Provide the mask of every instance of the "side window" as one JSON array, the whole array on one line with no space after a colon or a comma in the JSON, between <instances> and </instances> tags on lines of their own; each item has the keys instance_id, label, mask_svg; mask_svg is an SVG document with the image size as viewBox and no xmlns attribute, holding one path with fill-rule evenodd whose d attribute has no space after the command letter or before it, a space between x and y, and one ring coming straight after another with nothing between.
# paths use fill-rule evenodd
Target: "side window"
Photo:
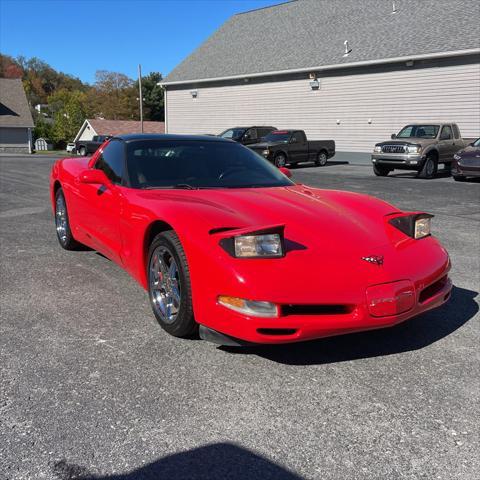
<instances>
[{"instance_id":1,"label":"side window","mask_svg":"<svg viewBox=\"0 0 480 480\"><path fill-rule=\"evenodd\" d=\"M448 140L452 139L452 131L450 126L446 125L444 126L443 126L440 138L442 140Z\"/></svg>"},{"instance_id":2,"label":"side window","mask_svg":"<svg viewBox=\"0 0 480 480\"><path fill-rule=\"evenodd\" d=\"M259 136L262 137L263 137L267 135L273 131L273 129L269 128L262 128L260 131Z\"/></svg>"},{"instance_id":3,"label":"side window","mask_svg":"<svg viewBox=\"0 0 480 480\"><path fill-rule=\"evenodd\" d=\"M257 135L257 130L254 128L248 129L245 135L247 138L247 135L249 139L254 140L258 138Z\"/></svg>"},{"instance_id":4,"label":"side window","mask_svg":"<svg viewBox=\"0 0 480 480\"><path fill-rule=\"evenodd\" d=\"M301 132L296 132L293 134L293 138L295 138L295 143L303 143L303 135L302 137Z\"/></svg>"},{"instance_id":5,"label":"side window","mask_svg":"<svg viewBox=\"0 0 480 480\"><path fill-rule=\"evenodd\" d=\"M108 144L107 144L100 156L99 156L95 165L95 168L103 171L106 175L113 183L120 184L122 181L124 170L124 159L125 151L123 142L119 140L113 140Z\"/></svg>"},{"instance_id":6,"label":"side window","mask_svg":"<svg viewBox=\"0 0 480 480\"><path fill-rule=\"evenodd\" d=\"M452 125L455 139L459 139L460 137L460 132L458 126L455 124Z\"/></svg>"}]
</instances>

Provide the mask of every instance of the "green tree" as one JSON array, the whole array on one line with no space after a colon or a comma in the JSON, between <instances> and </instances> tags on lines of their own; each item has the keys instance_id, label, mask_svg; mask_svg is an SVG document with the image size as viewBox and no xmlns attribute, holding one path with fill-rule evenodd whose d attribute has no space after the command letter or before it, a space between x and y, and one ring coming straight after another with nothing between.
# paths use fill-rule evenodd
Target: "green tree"
<instances>
[{"instance_id":1,"label":"green tree","mask_svg":"<svg viewBox=\"0 0 480 480\"><path fill-rule=\"evenodd\" d=\"M53 114L54 121L52 131L52 139L57 147L63 147L68 141L72 141L86 117L87 112L86 105L86 94L80 91L70 91L63 89L51 95L48 99L48 103Z\"/></svg>"},{"instance_id":2,"label":"green tree","mask_svg":"<svg viewBox=\"0 0 480 480\"><path fill-rule=\"evenodd\" d=\"M53 125L51 122L47 122L39 115L35 122L35 126L33 134L34 140L39 138L43 138L49 140L53 139Z\"/></svg>"}]
</instances>

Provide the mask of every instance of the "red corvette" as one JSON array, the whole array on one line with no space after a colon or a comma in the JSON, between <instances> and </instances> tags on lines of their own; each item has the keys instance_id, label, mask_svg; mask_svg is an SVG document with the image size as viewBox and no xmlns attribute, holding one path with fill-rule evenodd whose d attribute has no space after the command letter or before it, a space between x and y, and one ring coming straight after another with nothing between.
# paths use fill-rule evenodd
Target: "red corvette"
<instances>
[{"instance_id":1,"label":"red corvette","mask_svg":"<svg viewBox=\"0 0 480 480\"><path fill-rule=\"evenodd\" d=\"M383 201L361 194L312 188L295 184L283 173L257 154L240 144L214 137L162 135L129 135L110 139L90 158L69 158L57 161L52 168L50 186L58 239L63 248L70 250L84 244L99 251L127 270L148 292L155 317L165 330L176 337L189 336L199 331L201 337L221 344L284 343L391 326L443 304L449 298L452 285L448 275L450 265L448 253L430 233L431 215L420 212L403 212Z\"/></svg>"}]
</instances>

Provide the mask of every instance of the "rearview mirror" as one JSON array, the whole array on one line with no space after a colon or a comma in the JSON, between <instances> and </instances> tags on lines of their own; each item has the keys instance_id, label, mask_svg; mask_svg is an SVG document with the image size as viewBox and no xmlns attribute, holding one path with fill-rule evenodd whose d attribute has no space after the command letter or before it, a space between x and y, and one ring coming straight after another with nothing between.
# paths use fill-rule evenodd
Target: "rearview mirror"
<instances>
[{"instance_id":1,"label":"rearview mirror","mask_svg":"<svg viewBox=\"0 0 480 480\"><path fill-rule=\"evenodd\" d=\"M283 174L289 178L293 177L292 176L292 173L288 168L284 167L280 167L279 169Z\"/></svg>"},{"instance_id":2,"label":"rearview mirror","mask_svg":"<svg viewBox=\"0 0 480 480\"><path fill-rule=\"evenodd\" d=\"M78 179L80 183L89 184L109 184L110 182L108 178L102 170L94 169L85 170L79 174Z\"/></svg>"},{"instance_id":3,"label":"rearview mirror","mask_svg":"<svg viewBox=\"0 0 480 480\"><path fill-rule=\"evenodd\" d=\"M391 135L391 139L395 139L396 138L396 134L394 133L392 134Z\"/></svg>"}]
</instances>

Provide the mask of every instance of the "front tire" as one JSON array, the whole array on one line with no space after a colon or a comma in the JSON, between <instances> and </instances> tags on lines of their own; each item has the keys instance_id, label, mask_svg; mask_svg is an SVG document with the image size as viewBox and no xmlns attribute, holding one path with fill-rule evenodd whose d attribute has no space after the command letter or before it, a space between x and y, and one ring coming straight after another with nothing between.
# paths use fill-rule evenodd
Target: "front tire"
<instances>
[{"instance_id":1,"label":"front tire","mask_svg":"<svg viewBox=\"0 0 480 480\"><path fill-rule=\"evenodd\" d=\"M383 166L375 165L373 165L373 170L375 175L384 177L389 175L388 174L393 170L391 168Z\"/></svg>"},{"instance_id":2,"label":"front tire","mask_svg":"<svg viewBox=\"0 0 480 480\"><path fill-rule=\"evenodd\" d=\"M87 155L87 151L85 147L83 146L81 146L78 151L79 155L83 157L85 157Z\"/></svg>"},{"instance_id":3,"label":"front tire","mask_svg":"<svg viewBox=\"0 0 480 480\"><path fill-rule=\"evenodd\" d=\"M177 235L172 230L157 234L150 246L148 258L148 288L150 301L154 315L162 328L170 334L176 337L188 337L198 332L198 324L194 321L190 276L185 252Z\"/></svg>"},{"instance_id":4,"label":"front tire","mask_svg":"<svg viewBox=\"0 0 480 480\"><path fill-rule=\"evenodd\" d=\"M326 165L328 160L328 157L326 152L324 151L322 151L318 153L317 158L315 162L315 166L319 166L322 167Z\"/></svg>"},{"instance_id":5,"label":"front tire","mask_svg":"<svg viewBox=\"0 0 480 480\"><path fill-rule=\"evenodd\" d=\"M429 179L434 178L437 172L438 168L438 164L437 160L435 156L430 154L426 158L422 167L418 175L419 178L425 179Z\"/></svg>"},{"instance_id":6,"label":"front tire","mask_svg":"<svg viewBox=\"0 0 480 480\"><path fill-rule=\"evenodd\" d=\"M287 159L285 155L286 154L280 153L276 155L274 159L274 163L277 168L281 168L286 166L287 160Z\"/></svg>"},{"instance_id":7,"label":"front tire","mask_svg":"<svg viewBox=\"0 0 480 480\"><path fill-rule=\"evenodd\" d=\"M55 221L57 237L61 247L67 250L76 250L80 248L80 244L74 239L71 230L65 198L63 191L60 187L56 192L55 197Z\"/></svg>"}]
</instances>

